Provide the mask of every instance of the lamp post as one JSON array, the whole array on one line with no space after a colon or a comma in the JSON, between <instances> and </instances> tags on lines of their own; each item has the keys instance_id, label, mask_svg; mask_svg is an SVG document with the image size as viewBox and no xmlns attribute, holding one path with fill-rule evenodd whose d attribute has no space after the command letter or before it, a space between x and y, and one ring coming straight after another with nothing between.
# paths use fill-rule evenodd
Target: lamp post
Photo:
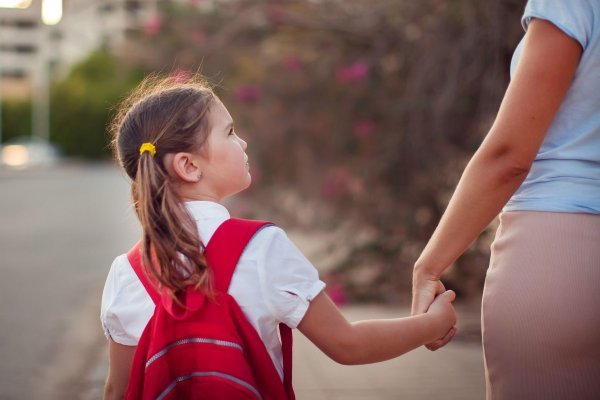
<instances>
[{"instance_id":1,"label":"lamp post","mask_svg":"<svg viewBox=\"0 0 600 400\"><path fill-rule=\"evenodd\" d=\"M50 54L49 50L50 42L49 27L58 24L62 17L62 0L42 0L41 11L41 19L44 24L41 29L38 41L39 44L37 70L35 74L32 107L32 124L33 136L37 136L45 142L49 142L50 136Z\"/></svg>"}]
</instances>

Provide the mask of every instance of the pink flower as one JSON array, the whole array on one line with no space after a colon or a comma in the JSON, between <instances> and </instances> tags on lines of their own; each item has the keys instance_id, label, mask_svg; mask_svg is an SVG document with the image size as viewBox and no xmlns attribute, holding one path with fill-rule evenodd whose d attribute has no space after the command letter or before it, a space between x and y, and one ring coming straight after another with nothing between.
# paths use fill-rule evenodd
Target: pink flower
<instances>
[{"instance_id":1,"label":"pink flower","mask_svg":"<svg viewBox=\"0 0 600 400\"><path fill-rule=\"evenodd\" d=\"M293 56L288 56L290 57L286 57L283 61L283 66L287 69L291 71L295 71L300 70L302 66L301 62L298 58Z\"/></svg>"},{"instance_id":2,"label":"pink flower","mask_svg":"<svg viewBox=\"0 0 600 400\"><path fill-rule=\"evenodd\" d=\"M345 288L341 281L342 279L338 273L334 272L324 278L326 285L326 291L329 296L334 303L338 306L344 306L347 302L347 296Z\"/></svg>"},{"instance_id":3,"label":"pink flower","mask_svg":"<svg viewBox=\"0 0 600 400\"><path fill-rule=\"evenodd\" d=\"M338 68L336 72L336 76L338 81L345 84L361 83L367 78L369 71L369 67L367 63L363 61L358 61L352 64Z\"/></svg>"},{"instance_id":4,"label":"pink flower","mask_svg":"<svg viewBox=\"0 0 600 400\"><path fill-rule=\"evenodd\" d=\"M262 91L261 87L253 85L244 85L246 86L241 86L236 89L234 93L234 98L238 101L244 103L249 103L257 101L262 95Z\"/></svg>"},{"instance_id":5,"label":"pink flower","mask_svg":"<svg viewBox=\"0 0 600 400\"><path fill-rule=\"evenodd\" d=\"M144 26L144 30L145 34L149 36L153 36L157 35L161 31L163 23L162 15L160 14L154 14L147 19Z\"/></svg>"},{"instance_id":6,"label":"pink flower","mask_svg":"<svg viewBox=\"0 0 600 400\"><path fill-rule=\"evenodd\" d=\"M374 121L370 119L362 119L355 122L354 127L354 132L358 137L365 138L369 136L374 133L376 129L376 125Z\"/></svg>"},{"instance_id":7,"label":"pink flower","mask_svg":"<svg viewBox=\"0 0 600 400\"><path fill-rule=\"evenodd\" d=\"M190 77L190 73L186 70L181 68L177 68L170 74L171 80L172 78L174 82L179 83L186 83L189 81Z\"/></svg>"},{"instance_id":8,"label":"pink flower","mask_svg":"<svg viewBox=\"0 0 600 400\"><path fill-rule=\"evenodd\" d=\"M346 293L343 286L339 284L335 284L333 285L328 285L327 293L333 302L338 306L343 306L347 304L347 298Z\"/></svg>"}]
</instances>

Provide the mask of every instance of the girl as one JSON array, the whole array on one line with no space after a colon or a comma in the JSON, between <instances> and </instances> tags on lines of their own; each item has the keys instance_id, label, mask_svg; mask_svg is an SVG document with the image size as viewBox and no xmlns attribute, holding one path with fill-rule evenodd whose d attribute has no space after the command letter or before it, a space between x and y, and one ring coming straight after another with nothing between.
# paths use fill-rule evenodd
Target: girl
<instances>
[{"instance_id":1,"label":"girl","mask_svg":"<svg viewBox=\"0 0 600 400\"><path fill-rule=\"evenodd\" d=\"M178 83L150 78L125 102L112 127L117 158L132 181L132 197L143 231L145 265L151 265L149 255L151 250L161 285L175 295L188 285L194 285L200 290L207 290L211 276L203 255L203 245L209 242L216 229L231 216L220 203L222 199L246 189L251 184L246 142L236 134L232 117L216 95L203 83ZM282 354L276 326L281 322L299 330L333 360L345 364L362 364L387 360L442 337L452 330L456 321L452 303L455 293L448 291L438 296L425 314L406 318L349 323L323 291L324 285L313 266L291 242L280 228L270 226L259 231L248 244L237 265L229 290L262 340L278 372L282 375ZM109 346L109 371L105 389L105 399L121 398L126 390L132 359L141 333L153 312L154 304L134 272L125 254L115 259L108 276L103 294L101 318Z\"/></svg>"},{"instance_id":2,"label":"girl","mask_svg":"<svg viewBox=\"0 0 600 400\"><path fill-rule=\"evenodd\" d=\"M527 33L514 54L511 69L512 79L492 128L466 168L446 211L432 237L415 265L413 283L413 314L424 312L439 290L444 290L439 277L500 212L500 223L493 246L483 294L482 321L488 399L597 399L600 392L600 348L596 343L600 333L600 293L597 286L600 281L600 68L600 2L596 0L529 0L521 22ZM427 345L432 349L443 346L443 340Z\"/></svg>"}]
</instances>

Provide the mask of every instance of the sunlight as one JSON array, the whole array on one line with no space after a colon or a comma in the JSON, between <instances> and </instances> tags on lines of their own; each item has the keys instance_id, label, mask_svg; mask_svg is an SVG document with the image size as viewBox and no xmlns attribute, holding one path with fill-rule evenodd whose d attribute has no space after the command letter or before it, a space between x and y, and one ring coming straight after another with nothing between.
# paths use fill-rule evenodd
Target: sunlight
<instances>
[{"instance_id":1,"label":"sunlight","mask_svg":"<svg viewBox=\"0 0 600 400\"><path fill-rule=\"evenodd\" d=\"M42 0L42 20L44 24L49 25L56 25L61 20L63 11L63 7L62 0Z\"/></svg>"},{"instance_id":2,"label":"sunlight","mask_svg":"<svg viewBox=\"0 0 600 400\"><path fill-rule=\"evenodd\" d=\"M29 7L31 4L32 0L0 0L0 8L21 8L23 9Z\"/></svg>"}]
</instances>

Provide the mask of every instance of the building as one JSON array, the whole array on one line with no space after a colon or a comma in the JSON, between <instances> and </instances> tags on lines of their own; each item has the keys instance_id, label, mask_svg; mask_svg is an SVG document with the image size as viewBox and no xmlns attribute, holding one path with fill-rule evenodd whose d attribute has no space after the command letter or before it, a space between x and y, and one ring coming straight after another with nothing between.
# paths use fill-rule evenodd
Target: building
<instances>
[{"instance_id":1,"label":"building","mask_svg":"<svg viewBox=\"0 0 600 400\"><path fill-rule=\"evenodd\" d=\"M42 0L31 0L31 4L25 9L0 8L0 93L3 98L28 98L41 89L39 85L48 85L49 76L59 76L67 72L73 64L83 59L92 51L102 46L115 51L129 35L138 31L156 11L157 0L64 0L62 20L54 26L43 25L41 18Z\"/></svg>"}]
</instances>

